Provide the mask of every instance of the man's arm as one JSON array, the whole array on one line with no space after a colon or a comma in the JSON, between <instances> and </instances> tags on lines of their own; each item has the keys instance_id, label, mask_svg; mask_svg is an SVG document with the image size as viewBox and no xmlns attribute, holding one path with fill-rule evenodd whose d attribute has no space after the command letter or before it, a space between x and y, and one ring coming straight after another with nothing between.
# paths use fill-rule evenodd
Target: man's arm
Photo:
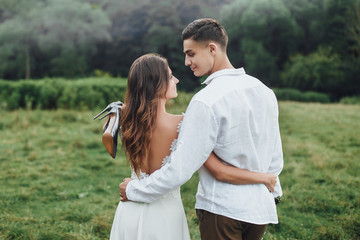
<instances>
[{"instance_id":1,"label":"man's arm","mask_svg":"<svg viewBox=\"0 0 360 240\"><path fill-rule=\"evenodd\" d=\"M205 163L204 162L204 167L219 181L225 182L238 185L251 184L262 184L266 185L270 192L273 192L275 185L277 181L277 176L271 173L254 172L246 169L242 169L232 166L223 164L217 156L212 152L209 157Z\"/></svg>"},{"instance_id":2,"label":"man's arm","mask_svg":"<svg viewBox=\"0 0 360 240\"><path fill-rule=\"evenodd\" d=\"M120 184L120 191L123 199L127 199L140 202L151 202L173 189L183 184L190 179L194 172L200 168L206 160L214 148L216 143L218 127L214 114L209 106L197 100L193 100L189 105L184 118L180 131L176 149L170 154L170 163L157 170L148 177L141 180L134 180L124 184ZM126 188L126 192L121 190Z\"/></svg>"},{"instance_id":3,"label":"man's arm","mask_svg":"<svg viewBox=\"0 0 360 240\"><path fill-rule=\"evenodd\" d=\"M274 111L275 111L274 127L275 127L276 134L276 138L274 144L274 149L271 162L269 168L269 172L274 174L278 177L283 168L283 155L281 139L279 124L279 113L277 101L275 100L276 102ZM282 196L282 191L279 178L278 180L277 178L277 182L274 189L273 196L276 197Z\"/></svg>"}]
</instances>

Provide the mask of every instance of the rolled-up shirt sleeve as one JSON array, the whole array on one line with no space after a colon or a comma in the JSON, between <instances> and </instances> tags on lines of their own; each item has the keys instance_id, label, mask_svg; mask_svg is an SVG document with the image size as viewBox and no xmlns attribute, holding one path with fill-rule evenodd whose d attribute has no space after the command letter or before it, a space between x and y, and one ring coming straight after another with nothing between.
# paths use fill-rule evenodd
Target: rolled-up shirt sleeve
<instances>
[{"instance_id":1,"label":"rolled-up shirt sleeve","mask_svg":"<svg viewBox=\"0 0 360 240\"><path fill-rule=\"evenodd\" d=\"M134 180L129 182L127 186L126 193L129 200L140 202L151 202L157 199L171 190L176 188L188 181L191 177L203 164L207 159L215 146L219 127L213 112L211 108L205 103L196 100L192 100L187 109L181 128L178 139L176 149L170 154L170 163L157 170L148 177L141 180Z\"/></svg>"}]
</instances>

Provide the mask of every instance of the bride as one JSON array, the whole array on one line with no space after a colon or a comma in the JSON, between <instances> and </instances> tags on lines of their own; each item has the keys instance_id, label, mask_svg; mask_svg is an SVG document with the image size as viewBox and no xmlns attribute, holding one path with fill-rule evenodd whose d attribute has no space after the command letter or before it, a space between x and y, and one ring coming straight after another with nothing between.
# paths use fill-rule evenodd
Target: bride
<instances>
[{"instance_id":1,"label":"bride","mask_svg":"<svg viewBox=\"0 0 360 240\"><path fill-rule=\"evenodd\" d=\"M120 122L121 130L121 140L132 169L132 178L145 178L163 166L169 163L169 155L176 147L178 134L183 116L166 113L166 101L177 97L177 91L176 86L179 80L173 76L166 59L155 54L146 54L135 60L129 71L128 82L124 105L122 109ZM110 240L143 240L147 239L166 240L181 240L190 239L188 227L180 195L180 188L168 193L161 198L151 203L128 202L119 202L115 215L110 235ZM272 174L252 172L225 165L212 153L204 165L217 180L238 184L265 184L272 192L276 182L276 176Z\"/></svg>"}]
</instances>

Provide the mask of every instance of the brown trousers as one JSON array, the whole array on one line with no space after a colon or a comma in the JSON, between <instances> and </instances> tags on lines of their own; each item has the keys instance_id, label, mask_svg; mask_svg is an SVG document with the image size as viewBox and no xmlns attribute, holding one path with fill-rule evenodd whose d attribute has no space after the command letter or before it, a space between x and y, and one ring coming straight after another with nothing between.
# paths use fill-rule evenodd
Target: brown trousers
<instances>
[{"instance_id":1,"label":"brown trousers","mask_svg":"<svg viewBox=\"0 0 360 240\"><path fill-rule=\"evenodd\" d=\"M197 209L196 211L199 222L199 227L202 240L261 240L265 232L267 225L260 225L252 224L236 220L223 216L211 213L204 210Z\"/></svg>"}]
</instances>

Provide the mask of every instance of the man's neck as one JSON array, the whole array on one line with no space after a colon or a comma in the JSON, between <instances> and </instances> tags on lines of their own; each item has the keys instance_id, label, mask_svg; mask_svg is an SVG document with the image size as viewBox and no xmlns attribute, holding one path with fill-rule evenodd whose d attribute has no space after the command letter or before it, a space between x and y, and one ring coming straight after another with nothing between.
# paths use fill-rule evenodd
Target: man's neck
<instances>
[{"instance_id":1,"label":"man's neck","mask_svg":"<svg viewBox=\"0 0 360 240\"><path fill-rule=\"evenodd\" d=\"M225 56L219 56L215 62L214 66L210 74L211 74L218 71L226 69L235 69L228 58L227 55L223 55Z\"/></svg>"}]
</instances>

